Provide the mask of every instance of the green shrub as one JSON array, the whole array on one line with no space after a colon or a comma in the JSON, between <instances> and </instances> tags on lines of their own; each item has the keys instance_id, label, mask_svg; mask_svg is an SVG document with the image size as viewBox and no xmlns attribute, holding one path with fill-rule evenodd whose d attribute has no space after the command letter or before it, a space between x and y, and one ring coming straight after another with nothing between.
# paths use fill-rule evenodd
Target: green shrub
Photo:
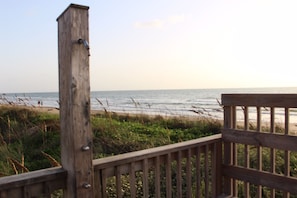
<instances>
[{"instance_id":1,"label":"green shrub","mask_svg":"<svg viewBox=\"0 0 297 198\"><path fill-rule=\"evenodd\" d=\"M218 121L214 120L196 119L187 119L180 117L169 117L127 114L120 114L105 112L104 114L91 115L91 123L93 134L93 150L95 158L123 153L165 145L197 138L219 132L221 126ZM58 114L37 112L35 108L25 108L14 106L0 106L0 175L6 175L15 174L15 170L12 169L9 159L13 159L17 163L21 164L30 171L50 167L52 163L41 153L43 152L60 162L60 123Z\"/></svg>"}]
</instances>

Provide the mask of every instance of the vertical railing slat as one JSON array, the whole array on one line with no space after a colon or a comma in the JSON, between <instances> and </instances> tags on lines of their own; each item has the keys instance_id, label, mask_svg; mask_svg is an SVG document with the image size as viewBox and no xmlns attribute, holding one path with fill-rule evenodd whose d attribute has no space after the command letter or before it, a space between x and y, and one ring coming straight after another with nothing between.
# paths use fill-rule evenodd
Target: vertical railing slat
<instances>
[{"instance_id":1,"label":"vertical railing slat","mask_svg":"<svg viewBox=\"0 0 297 198\"><path fill-rule=\"evenodd\" d=\"M200 186L201 182L201 175L200 170L201 172L200 168L201 168L200 162L201 164L201 147L197 147L196 150L196 197L199 198L201 197L201 184Z\"/></svg>"},{"instance_id":2,"label":"vertical railing slat","mask_svg":"<svg viewBox=\"0 0 297 198\"><path fill-rule=\"evenodd\" d=\"M7 191L0 191L0 197L3 198L8 198L7 193Z\"/></svg>"},{"instance_id":3,"label":"vertical railing slat","mask_svg":"<svg viewBox=\"0 0 297 198\"><path fill-rule=\"evenodd\" d=\"M161 197L160 190L160 159L158 155L155 159L155 197L159 198Z\"/></svg>"},{"instance_id":4,"label":"vertical railing slat","mask_svg":"<svg viewBox=\"0 0 297 198\"><path fill-rule=\"evenodd\" d=\"M238 107L234 106L232 108L232 128L235 129L237 128L237 108ZM232 147L233 149L232 153L233 163L231 163L235 166L237 166L237 153L238 153L237 149L237 145L236 143L232 143ZM232 186L233 184L232 190L233 188L233 192L232 195L237 197L238 191L237 183L236 179L232 179L233 181Z\"/></svg>"},{"instance_id":5,"label":"vertical railing slat","mask_svg":"<svg viewBox=\"0 0 297 198\"><path fill-rule=\"evenodd\" d=\"M102 177L101 170L95 170L94 173L94 184L96 184L96 187L94 189L94 193L95 197L102 197L102 193L101 192L103 191L102 182Z\"/></svg>"},{"instance_id":6,"label":"vertical railing slat","mask_svg":"<svg viewBox=\"0 0 297 198\"><path fill-rule=\"evenodd\" d=\"M146 157L143 161L143 193L144 197L148 197L149 195L149 190L148 175L148 160Z\"/></svg>"},{"instance_id":7,"label":"vertical railing slat","mask_svg":"<svg viewBox=\"0 0 297 198\"><path fill-rule=\"evenodd\" d=\"M216 180L218 180L220 179L216 177L218 176L216 172L217 168L217 158L216 160L217 154L217 144L212 144L211 147L211 171L212 169L211 174L211 197L216 197L217 195L217 184Z\"/></svg>"},{"instance_id":8,"label":"vertical railing slat","mask_svg":"<svg viewBox=\"0 0 297 198\"><path fill-rule=\"evenodd\" d=\"M192 183L191 179L192 175L191 164L191 149L188 149L187 152L186 167L186 184L187 192L186 190L187 196L189 198L193 197L192 196Z\"/></svg>"},{"instance_id":9,"label":"vertical railing slat","mask_svg":"<svg viewBox=\"0 0 297 198\"><path fill-rule=\"evenodd\" d=\"M249 168L250 164L250 154L249 145L244 145L244 149L245 167L248 168ZM246 106L244 108L244 130L248 130L249 128L249 108L250 107ZM244 196L246 197L250 197L250 186L249 182L244 182Z\"/></svg>"},{"instance_id":10,"label":"vertical railing slat","mask_svg":"<svg viewBox=\"0 0 297 198\"><path fill-rule=\"evenodd\" d=\"M270 109L270 133L274 134L275 132L275 109L276 108L272 107ZM270 165L271 167L270 171L271 173L275 173L275 168L276 160L275 162L276 157L276 153L274 148L271 148L270 151ZM275 198L275 189L273 189L275 188L271 189L271 193L270 197L273 198Z\"/></svg>"},{"instance_id":11,"label":"vertical railing slat","mask_svg":"<svg viewBox=\"0 0 297 198\"><path fill-rule=\"evenodd\" d=\"M260 171L262 171L262 148L263 147L259 146L257 148L257 163L258 161L257 167L258 165L257 169ZM261 116L262 115L261 112L261 107L257 107L257 132L261 132L261 126L262 128L261 124L262 126L261 119L262 119ZM258 185L257 190L257 197L260 198L262 197L262 186L260 185Z\"/></svg>"},{"instance_id":12,"label":"vertical railing slat","mask_svg":"<svg viewBox=\"0 0 297 198\"><path fill-rule=\"evenodd\" d=\"M107 182L106 179L107 181L106 173L106 169L104 169L101 171L101 175L102 189L102 198L106 198L107 196L106 190L107 186Z\"/></svg>"},{"instance_id":13,"label":"vertical railing slat","mask_svg":"<svg viewBox=\"0 0 297 198\"><path fill-rule=\"evenodd\" d=\"M131 197L134 198L136 197L136 180L135 176L136 178L135 173L135 164L133 161L130 165L129 177L130 185L130 189Z\"/></svg>"},{"instance_id":14,"label":"vertical railing slat","mask_svg":"<svg viewBox=\"0 0 297 198\"><path fill-rule=\"evenodd\" d=\"M176 177L177 183L177 197L182 197L182 159L181 152L183 151L177 151L177 179Z\"/></svg>"},{"instance_id":15,"label":"vertical railing slat","mask_svg":"<svg viewBox=\"0 0 297 198\"><path fill-rule=\"evenodd\" d=\"M221 195L223 191L222 186L222 142L219 142L215 143L215 145L214 151L215 151L213 158L214 156L213 162L213 166L211 166L215 168L215 170L216 171L212 172L214 181L212 182L216 181L215 184L216 182L215 190L216 188L215 194L214 192L213 197L217 197Z\"/></svg>"},{"instance_id":16,"label":"vertical railing slat","mask_svg":"<svg viewBox=\"0 0 297 198\"><path fill-rule=\"evenodd\" d=\"M223 142L224 144L224 164L227 165L231 165L232 163L232 144L229 142ZM224 128L226 129L230 129L232 125L232 115L231 106L224 106ZM231 195L232 191L232 187L231 182L232 182L231 178L225 176L224 179L224 187L223 187L225 196L226 195Z\"/></svg>"},{"instance_id":17,"label":"vertical railing slat","mask_svg":"<svg viewBox=\"0 0 297 198\"><path fill-rule=\"evenodd\" d=\"M122 197L122 186L121 175L121 171L120 166L116 166L115 170L116 172L116 193L118 198Z\"/></svg>"},{"instance_id":18,"label":"vertical railing slat","mask_svg":"<svg viewBox=\"0 0 297 198\"><path fill-rule=\"evenodd\" d=\"M209 156L208 151L209 153L209 148L207 144L205 147L204 163L205 167L204 166L205 172L205 179L204 177L205 181L204 179L205 187L205 197L208 197L209 193Z\"/></svg>"},{"instance_id":19,"label":"vertical railing slat","mask_svg":"<svg viewBox=\"0 0 297 198\"><path fill-rule=\"evenodd\" d=\"M290 151L286 150L285 153L284 159L285 161L285 166L284 164L285 172L285 176L290 176ZM289 108L285 108L285 135L289 135ZM284 192L283 198L284 197L288 198L290 197L290 193L288 192Z\"/></svg>"},{"instance_id":20,"label":"vertical railing slat","mask_svg":"<svg viewBox=\"0 0 297 198\"><path fill-rule=\"evenodd\" d=\"M192 140L185 144L179 142L180 149L176 149L173 145L164 146L165 149L161 148L153 149L150 153L150 149L142 151L136 151L135 155L128 154L124 154L118 157L112 156L106 159L96 160L94 169L96 176L96 189L98 188L99 193L96 193L96 197L102 198L115 196L118 197L138 197L140 193L142 197L193 197L217 197L222 190L222 180L217 181L217 176L222 175L222 164L218 162L222 162L222 149L221 134L212 136L216 139L204 137L208 142ZM138 192L138 184L142 178L142 188L143 192ZM164 183L166 183L166 191L162 191ZM164 152L167 147L168 151ZM196 184L196 193L195 189Z\"/></svg>"},{"instance_id":21,"label":"vertical railing slat","mask_svg":"<svg viewBox=\"0 0 297 198\"><path fill-rule=\"evenodd\" d=\"M171 172L172 174L171 168L172 170L171 161L171 153L168 153L166 157L166 197L171 198L172 194L172 181L171 176L172 178Z\"/></svg>"}]
</instances>

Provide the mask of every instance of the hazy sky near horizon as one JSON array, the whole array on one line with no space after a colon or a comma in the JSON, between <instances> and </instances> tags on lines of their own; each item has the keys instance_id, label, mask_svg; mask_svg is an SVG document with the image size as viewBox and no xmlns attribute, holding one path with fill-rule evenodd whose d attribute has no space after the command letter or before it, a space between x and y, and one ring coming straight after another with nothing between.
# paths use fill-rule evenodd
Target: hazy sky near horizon
<instances>
[{"instance_id":1,"label":"hazy sky near horizon","mask_svg":"<svg viewBox=\"0 0 297 198\"><path fill-rule=\"evenodd\" d=\"M31 0L23 1L12 0L2 2L0 15L1 61L0 93L58 91L57 23L56 18L72 3L89 6L90 46L90 78L92 91L107 90L179 89L208 88L274 87L297 87L296 71L297 59L297 1L293 0L251 0L247 1L239 0L154 0L147 1L131 0L122 1L118 0L98 1L91 0L63 1L59 0L43 1Z\"/></svg>"}]
</instances>

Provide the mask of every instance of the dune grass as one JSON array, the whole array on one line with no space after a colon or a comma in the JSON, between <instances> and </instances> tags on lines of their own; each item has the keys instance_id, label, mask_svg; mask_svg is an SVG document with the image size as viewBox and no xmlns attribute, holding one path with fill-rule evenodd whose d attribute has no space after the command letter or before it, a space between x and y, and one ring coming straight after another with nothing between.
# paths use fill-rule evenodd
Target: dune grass
<instances>
[{"instance_id":1,"label":"dune grass","mask_svg":"<svg viewBox=\"0 0 297 198\"><path fill-rule=\"evenodd\" d=\"M219 133L222 126L221 121L199 117L193 117L192 119L180 117L171 117L153 116L134 114L118 114L105 111L100 113L92 114L91 119L91 123L93 134L93 146L94 158L98 158L169 144L175 143L188 140ZM60 124L59 115L50 113L38 112L33 109L14 106L0 106L0 177L60 165ZM277 151L276 172L282 174L284 171L284 153ZM291 176L297 176L297 152L291 153ZM268 148L263 148L263 170L269 170L269 166L270 156ZM238 164L244 164L243 151L244 153L243 145L238 145L238 155L243 157L238 157ZM250 147L250 166L254 167L254 159L256 159L256 148ZM243 184L239 184L239 188L240 194L243 194ZM269 190L264 189L265 194L269 195ZM256 192L254 188L252 193ZM263 131L269 130L264 128Z\"/></svg>"},{"instance_id":2,"label":"dune grass","mask_svg":"<svg viewBox=\"0 0 297 198\"><path fill-rule=\"evenodd\" d=\"M144 149L183 141L201 137L216 133L219 133L221 126L220 122L216 120L202 118L188 119L180 117L166 117L158 116L138 115L120 114L105 112L92 114L91 119L91 124L93 133L94 153L94 158L96 158ZM0 176L10 175L59 165L60 161L60 122L58 114L39 112L32 108L5 105L7 106L0 106Z\"/></svg>"}]
</instances>

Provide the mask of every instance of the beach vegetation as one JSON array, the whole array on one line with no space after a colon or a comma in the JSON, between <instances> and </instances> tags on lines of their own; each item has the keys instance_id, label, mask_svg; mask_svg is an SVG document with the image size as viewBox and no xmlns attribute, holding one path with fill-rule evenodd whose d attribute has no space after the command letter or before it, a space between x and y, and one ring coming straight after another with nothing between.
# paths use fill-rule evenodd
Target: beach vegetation
<instances>
[{"instance_id":1,"label":"beach vegetation","mask_svg":"<svg viewBox=\"0 0 297 198\"><path fill-rule=\"evenodd\" d=\"M94 154L94 158L98 158L113 155L170 144L210 135L215 133L219 133L222 123L216 120L196 117L189 118L183 117L173 117L153 116L141 114L123 114L104 111L91 114L91 125L93 133ZM60 165L60 125L59 114L38 111L38 107L22 107L14 105L4 105L0 107L0 172L1 176L9 175L56 166Z\"/></svg>"},{"instance_id":2,"label":"beach vegetation","mask_svg":"<svg viewBox=\"0 0 297 198\"><path fill-rule=\"evenodd\" d=\"M201 117L173 117L155 116L136 114L126 114L104 111L91 114L91 125L93 133L93 146L94 158L98 158L145 149L179 142L219 133L222 127L222 122L218 120ZM36 109L16 106L6 106L0 106L0 177L10 175L56 166L60 166L61 162L60 155L60 124L59 115L54 113L36 111ZM285 155L284 151L276 150L277 156L275 167L276 174L285 174L285 167L284 163ZM263 148L262 152L263 158L263 170L270 171L270 148ZM249 151L251 168L256 168L257 164L257 147L250 146ZM297 153L293 151L290 155L290 163L292 167L290 175L297 176ZM244 154L244 145L238 145L238 164L244 166L245 161ZM281 133L284 129L279 126L275 126L276 133ZM239 191L243 194L243 183L239 181ZM114 194L114 186L109 186L109 192ZM260 130L269 132L269 128L265 126ZM254 197L256 188L251 188L251 193ZM263 190L269 194L269 190L263 187ZM255 126L251 125L250 128L257 130Z\"/></svg>"}]
</instances>

